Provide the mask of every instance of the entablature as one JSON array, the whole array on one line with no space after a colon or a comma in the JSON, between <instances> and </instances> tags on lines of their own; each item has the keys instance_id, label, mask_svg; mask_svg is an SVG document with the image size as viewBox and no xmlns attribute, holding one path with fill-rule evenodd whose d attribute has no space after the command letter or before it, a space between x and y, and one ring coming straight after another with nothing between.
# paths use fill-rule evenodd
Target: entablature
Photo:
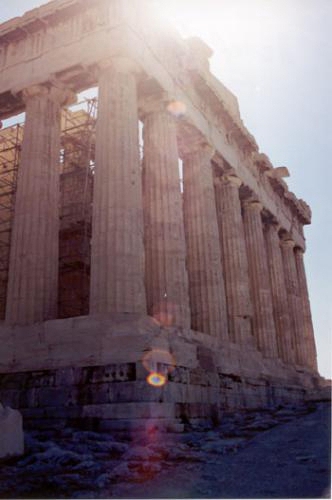
<instances>
[{"instance_id":1,"label":"entablature","mask_svg":"<svg viewBox=\"0 0 332 500\"><path fill-rule=\"evenodd\" d=\"M287 231L296 217L301 225L310 223L311 213L307 204L291 193L283 179L287 173L284 167L274 168L266 155L259 152L255 139L248 131L241 120L236 97L210 73L208 60L212 51L200 40L184 40L172 32L158 31L149 10L148 2L142 8L142 3L124 1L123 4L133 11L131 16L125 15L127 11L119 9L119 2L100 0L55 0L0 26L0 69L2 76L0 87L0 118L5 118L24 109L21 93L24 88L34 85L57 81L77 92L97 84L94 68L99 61L107 57L123 55L131 58L139 63L142 75L139 85L142 101L152 89L167 94L169 101L175 100L184 103L186 113L178 118L179 130L184 129L187 124L196 129L195 139L212 145L216 149L215 160L221 158L231 166L247 188L251 190L271 214L278 218ZM199 52L198 63L193 63L195 50ZM304 245L303 237L299 234L298 239Z\"/></svg>"}]
</instances>

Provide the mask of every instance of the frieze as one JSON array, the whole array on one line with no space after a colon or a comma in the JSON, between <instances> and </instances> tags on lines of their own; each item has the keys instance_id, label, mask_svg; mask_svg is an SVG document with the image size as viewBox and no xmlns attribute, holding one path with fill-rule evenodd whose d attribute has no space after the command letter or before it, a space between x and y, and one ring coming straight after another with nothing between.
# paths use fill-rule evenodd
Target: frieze
<instances>
[{"instance_id":1,"label":"frieze","mask_svg":"<svg viewBox=\"0 0 332 500\"><path fill-rule=\"evenodd\" d=\"M166 33L153 24L152 20L141 12L134 27L133 19L129 16L128 21L130 27L140 39L145 50L151 52L153 59L159 61L172 79L175 93L181 89L188 98L189 103L201 113L225 144L229 145L242 165L237 174L246 169L256 181L249 183L252 190L256 184L265 191L264 198L272 197L273 203L279 207L278 211L283 213L287 220L291 220L294 214L300 218L301 223L310 224L310 211L305 203L299 202L294 195L289 194L287 186L281 178L261 176L262 172L273 170L268 159L257 165L253 157L260 154L256 143L253 137L244 126L239 113L237 99L229 90L210 73L208 66L193 72L188 61L189 50L186 42L173 32ZM22 17L3 24L0 28L0 69L4 69L38 59L43 54L47 57L54 49L64 50L72 44L95 32L104 31L124 19L124 12L117 8L117 2L105 2L105 0L90 0L87 4L83 4L78 1L56 1L29 12ZM77 60L78 75L70 83L75 86L80 77L87 78L82 73L87 70ZM3 114L8 115L9 111L3 106ZM247 182L248 175L242 179Z\"/></svg>"},{"instance_id":2,"label":"frieze","mask_svg":"<svg viewBox=\"0 0 332 500\"><path fill-rule=\"evenodd\" d=\"M82 37L106 26L110 19L110 13L106 3L103 2L92 7L88 7L64 19L58 20L48 16L48 21L41 25L37 31L29 32L29 24L25 27L21 27L19 38L16 35L13 40L10 32L3 32L0 25L0 69L24 62L30 59L38 57L43 53L78 40Z\"/></svg>"}]
</instances>

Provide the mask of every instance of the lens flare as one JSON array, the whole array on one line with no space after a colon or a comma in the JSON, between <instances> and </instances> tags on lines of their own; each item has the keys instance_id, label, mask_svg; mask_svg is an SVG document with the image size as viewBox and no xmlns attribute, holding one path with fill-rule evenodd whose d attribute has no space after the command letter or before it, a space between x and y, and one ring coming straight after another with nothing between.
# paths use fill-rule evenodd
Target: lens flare
<instances>
[{"instance_id":1,"label":"lens flare","mask_svg":"<svg viewBox=\"0 0 332 500\"><path fill-rule=\"evenodd\" d=\"M162 326L173 326L175 322L174 320L175 318L176 306L171 302L165 298L165 300L153 306L152 316L156 323Z\"/></svg>"},{"instance_id":2,"label":"lens flare","mask_svg":"<svg viewBox=\"0 0 332 500\"><path fill-rule=\"evenodd\" d=\"M158 311L160 312L156 312L153 317L157 324L164 326L173 326L174 322L174 318L172 314L168 312L164 311Z\"/></svg>"},{"instance_id":3,"label":"lens flare","mask_svg":"<svg viewBox=\"0 0 332 500\"><path fill-rule=\"evenodd\" d=\"M168 104L167 109L170 113L176 117L180 117L186 114L186 106L183 102L179 101L173 101Z\"/></svg>"},{"instance_id":4,"label":"lens flare","mask_svg":"<svg viewBox=\"0 0 332 500\"><path fill-rule=\"evenodd\" d=\"M163 375L159 373L155 372L151 372L146 379L149 384L154 387L161 387L165 385L166 381L166 377Z\"/></svg>"},{"instance_id":5,"label":"lens flare","mask_svg":"<svg viewBox=\"0 0 332 500\"><path fill-rule=\"evenodd\" d=\"M142 363L145 369L149 372L157 372L157 363L165 365L167 371L169 372L173 371L176 365L176 361L173 355L168 351L160 349L152 349L145 353L142 359Z\"/></svg>"}]
</instances>

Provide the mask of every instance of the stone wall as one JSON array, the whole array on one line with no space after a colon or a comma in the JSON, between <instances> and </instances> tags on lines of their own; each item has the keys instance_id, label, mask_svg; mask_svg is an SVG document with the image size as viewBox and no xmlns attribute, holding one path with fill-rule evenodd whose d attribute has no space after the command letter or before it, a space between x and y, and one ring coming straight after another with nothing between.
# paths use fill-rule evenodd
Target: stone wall
<instances>
[{"instance_id":1,"label":"stone wall","mask_svg":"<svg viewBox=\"0 0 332 500\"><path fill-rule=\"evenodd\" d=\"M147 421L166 427L188 422L193 423L204 420L216 420L221 417L223 412L231 409L273 406L290 401L302 400L306 392L312 391L319 383L319 377L299 368L286 366L280 361L264 359L256 349L242 349L234 343L225 343L209 336L192 331L161 327L150 318L121 318L84 318L57 320L48 324L46 333L41 325L33 333L16 329L15 335L21 339L20 345L23 350L25 344L34 344L35 350L19 361L23 351L13 353L12 361L6 364L8 373L0 374L0 398L6 404L21 410L26 427L42 426L75 425L101 429L115 428L120 429L129 426L144 427ZM166 378L161 386L149 384L147 378L152 371ZM98 334L94 342L84 343L83 339L90 330Z\"/></svg>"}]
</instances>

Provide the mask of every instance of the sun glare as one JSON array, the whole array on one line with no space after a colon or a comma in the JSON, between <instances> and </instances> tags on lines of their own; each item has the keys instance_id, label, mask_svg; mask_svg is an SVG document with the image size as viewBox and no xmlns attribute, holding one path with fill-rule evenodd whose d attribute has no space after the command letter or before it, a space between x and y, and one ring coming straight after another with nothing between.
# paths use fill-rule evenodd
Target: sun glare
<instances>
[{"instance_id":1,"label":"sun glare","mask_svg":"<svg viewBox=\"0 0 332 500\"><path fill-rule=\"evenodd\" d=\"M158 11L174 25L180 32L184 36L199 35L199 34L205 26L209 25L214 18L213 13L207 6L210 2L204 2L201 0L170 0L166 2L158 0L154 0L154 3Z\"/></svg>"},{"instance_id":2,"label":"sun glare","mask_svg":"<svg viewBox=\"0 0 332 500\"><path fill-rule=\"evenodd\" d=\"M221 69L224 64L232 64L231 60L236 58L236 67L243 67L245 71L257 71L257 67L262 64L267 57L273 57L273 47L276 42L279 47L286 42L284 35L286 30L294 33L296 11L292 3L284 0L170 0L166 2L161 0L153 0L156 9L166 20L172 24L183 37L197 36L202 38L217 55L213 58L213 68L215 73Z\"/></svg>"}]
</instances>

